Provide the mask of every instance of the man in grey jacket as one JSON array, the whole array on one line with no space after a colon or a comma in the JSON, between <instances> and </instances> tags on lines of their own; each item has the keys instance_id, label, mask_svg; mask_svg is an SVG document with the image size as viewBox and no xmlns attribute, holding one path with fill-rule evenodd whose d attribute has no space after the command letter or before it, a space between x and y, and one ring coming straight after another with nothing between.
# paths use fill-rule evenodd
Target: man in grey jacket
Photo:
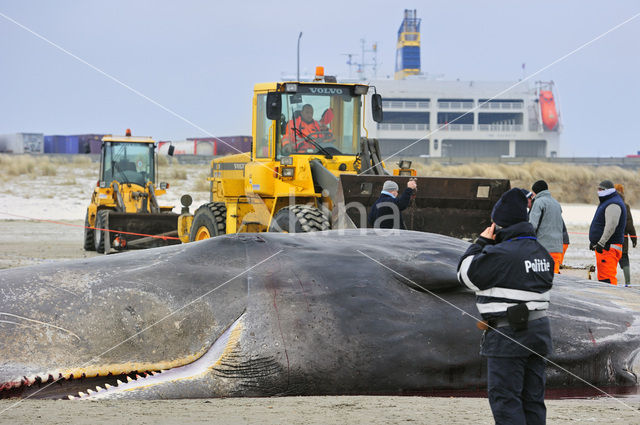
<instances>
[{"instance_id":1,"label":"man in grey jacket","mask_svg":"<svg viewBox=\"0 0 640 425\"><path fill-rule=\"evenodd\" d=\"M547 183L543 180L537 180L532 187L532 191L534 198L529 217L529 221L533 226L538 241L549 253L554 261L554 273L559 273L559 267L562 262L563 250L563 228L562 209L559 203L550 194Z\"/></svg>"}]
</instances>

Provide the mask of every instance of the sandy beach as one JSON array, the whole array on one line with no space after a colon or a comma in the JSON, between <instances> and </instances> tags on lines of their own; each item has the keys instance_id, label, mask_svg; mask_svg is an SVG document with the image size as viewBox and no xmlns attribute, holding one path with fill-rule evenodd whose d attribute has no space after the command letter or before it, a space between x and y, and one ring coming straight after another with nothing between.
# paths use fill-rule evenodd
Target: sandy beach
<instances>
[{"instance_id":1,"label":"sandy beach","mask_svg":"<svg viewBox=\"0 0 640 425\"><path fill-rule=\"evenodd\" d=\"M142 424L200 424L205 423L278 425L283 424L428 424L440 425L451 424L494 424L487 399L463 398L341 396L343 397L301 397L153 401L111 401L93 402L37 401L27 400L19 403L9 400L0 400L0 424L26 424L45 423L54 425L91 423L98 424L127 423ZM629 408L612 400L599 399L595 400L547 400L548 424L627 424L640 423L640 402L629 403Z\"/></svg>"}]
</instances>

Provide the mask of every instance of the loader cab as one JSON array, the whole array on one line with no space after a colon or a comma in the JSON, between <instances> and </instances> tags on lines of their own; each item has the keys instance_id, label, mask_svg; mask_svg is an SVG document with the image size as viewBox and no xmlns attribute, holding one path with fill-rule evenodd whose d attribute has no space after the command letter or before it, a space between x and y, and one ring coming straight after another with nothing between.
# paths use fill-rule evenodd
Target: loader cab
<instances>
[{"instance_id":1,"label":"loader cab","mask_svg":"<svg viewBox=\"0 0 640 425\"><path fill-rule=\"evenodd\" d=\"M143 187L150 181L155 184L156 178L156 166L155 143L152 139L146 138L138 138L144 140L134 140L130 137L122 138L130 140L120 140L110 137L103 138L100 172L100 182L108 186L113 180L127 184L135 184Z\"/></svg>"},{"instance_id":2,"label":"loader cab","mask_svg":"<svg viewBox=\"0 0 640 425\"><path fill-rule=\"evenodd\" d=\"M335 155L358 155L359 149L361 126L362 96L367 93L369 87L365 85L346 85L331 83L310 83L289 82L277 84L257 93L254 100L256 109L255 123L255 142L254 159L271 158L277 160L284 156L297 155L324 155L328 157Z\"/></svg>"}]
</instances>

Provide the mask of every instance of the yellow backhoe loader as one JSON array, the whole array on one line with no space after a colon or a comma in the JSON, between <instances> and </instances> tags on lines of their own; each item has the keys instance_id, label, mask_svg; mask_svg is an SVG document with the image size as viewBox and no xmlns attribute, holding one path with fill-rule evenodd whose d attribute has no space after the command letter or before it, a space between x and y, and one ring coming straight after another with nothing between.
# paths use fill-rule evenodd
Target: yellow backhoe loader
<instances>
[{"instance_id":1,"label":"yellow backhoe loader","mask_svg":"<svg viewBox=\"0 0 640 425\"><path fill-rule=\"evenodd\" d=\"M162 206L158 204L158 197L166 193L169 183L160 183L156 186L157 174L157 153L155 140L147 137L132 137L128 129L125 136L114 136L110 135L103 137L100 164L100 177L92 194L85 218L84 249L107 254L112 247L118 250L140 248L146 248L181 243L177 238L177 225L178 215L172 212L173 206Z\"/></svg>"},{"instance_id":2,"label":"yellow backhoe loader","mask_svg":"<svg viewBox=\"0 0 640 425\"><path fill-rule=\"evenodd\" d=\"M293 232L307 232L341 228L367 227L367 211L379 195L385 180L392 179L402 187L415 175L408 161L401 161L399 169L389 172L382 161L377 140L361 137L364 113L371 113L375 122L383 121L382 100L379 94L371 93L370 102L365 102L367 93L376 89L363 84L338 84L334 78L319 75L314 82L275 82L255 85L253 100L253 138L252 151L215 159L211 163L211 202L201 206L192 215L187 211L191 201L188 195L183 197L184 213L179 218L178 231L182 242L195 241L227 233L276 231ZM417 194L403 214L408 229L433 232L459 237L474 237L488 224L491 208L503 192L510 188L509 180L457 178L419 178Z\"/></svg>"}]
</instances>

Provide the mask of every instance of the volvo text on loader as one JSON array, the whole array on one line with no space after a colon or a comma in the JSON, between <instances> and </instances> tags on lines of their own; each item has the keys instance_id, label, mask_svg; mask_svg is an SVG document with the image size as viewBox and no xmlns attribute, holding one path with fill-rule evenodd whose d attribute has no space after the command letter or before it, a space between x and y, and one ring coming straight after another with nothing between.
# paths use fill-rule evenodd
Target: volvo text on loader
<instances>
[{"instance_id":1,"label":"volvo text on loader","mask_svg":"<svg viewBox=\"0 0 640 425\"><path fill-rule=\"evenodd\" d=\"M110 135L103 137L100 164L100 177L92 194L85 218L84 249L107 254L112 247L118 249L146 248L181 243L177 238L177 223L178 215L172 212L173 206L160 206L157 198L166 193L168 183L157 183L157 153L155 140L147 137L132 137L128 129L125 136L114 136Z\"/></svg>"},{"instance_id":2,"label":"volvo text on loader","mask_svg":"<svg viewBox=\"0 0 640 425\"><path fill-rule=\"evenodd\" d=\"M183 196L183 212L178 223L178 231L182 242L195 241L227 233L276 231L283 232L307 232L341 228L367 227L367 212L379 195L384 181L393 178L402 188L415 173L405 161L400 161L401 168L391 173L386 170L380 154L377 140L360 136L368 131L363 126L363 114L371 113L375 123L383 120L381 95L372 93L370 102L365 102L366 94L376 89L363 84L338 84L334 78L320 75L312 82L293 81L258 84L254 86L253 107L253 142L251 151L214 159L211 163L210 185L211 189L210 202L199 207L193 216L187 212L191 201L188 195ZM460 237L472 237L489 224L491 208L510 184L508 180L460 178L431 178L419 177L417 194L402 215L409 230L426 231Z\"/></svg>"}]
</instances>

